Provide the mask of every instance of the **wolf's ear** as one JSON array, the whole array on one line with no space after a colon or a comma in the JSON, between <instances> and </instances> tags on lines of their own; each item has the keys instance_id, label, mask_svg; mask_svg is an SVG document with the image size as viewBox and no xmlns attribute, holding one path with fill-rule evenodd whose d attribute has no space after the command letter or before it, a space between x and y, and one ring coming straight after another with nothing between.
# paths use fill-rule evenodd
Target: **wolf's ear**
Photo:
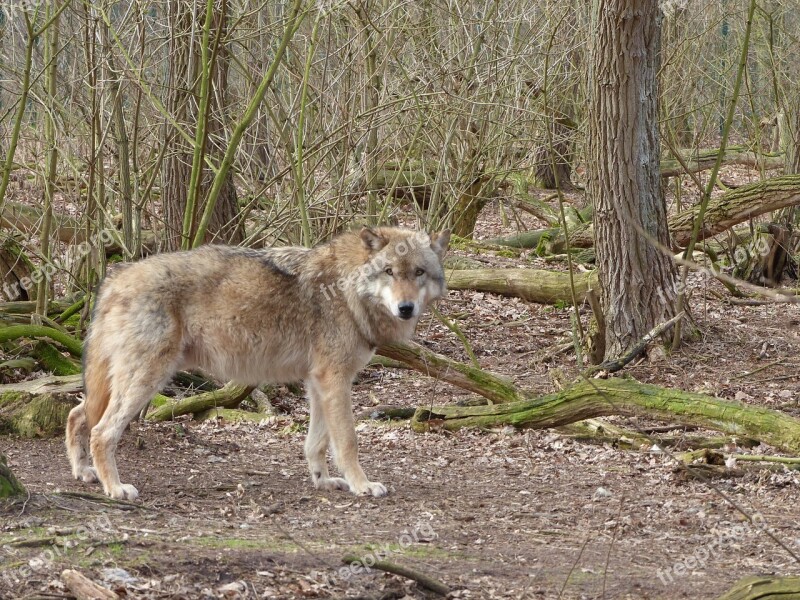
<instances>
[{"instance_id":1,"label":"wolf's ear","mask_svg":"<svg viewBox=\"0 0 800 600\"><path fill-rule=\"evenodd\" d=\"M363 227L360 232L360 236L365 248L366 248L374 252L381 250L389 242L375 230L368 227Z\"/></svg>"},{"instance_id":2,"label":"wolf's ear","mask_svg":"<svg viewBox=\"0 0 800 600\"><path fill-rule=\"evenodd\" d=\"M448 248L451 232L448 228L443 231L431 234L431 249L436 253L440 260L442 260Z\"/></svg>"}]
</instances>

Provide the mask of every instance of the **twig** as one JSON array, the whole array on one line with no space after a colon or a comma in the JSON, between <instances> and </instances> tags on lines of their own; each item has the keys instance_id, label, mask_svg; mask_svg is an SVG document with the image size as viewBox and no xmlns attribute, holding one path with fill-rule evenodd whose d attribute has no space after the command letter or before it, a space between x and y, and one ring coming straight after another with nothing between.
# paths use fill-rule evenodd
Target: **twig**
<instances>
[{"instance_id":1,"label":"twig","mask_svg":"<svg viewBox=\"0 0 800 600\"><path fill-rule=\"evenodd\" d=\"M671 319L657 326L653 329L634 345L630 351L621 357L613 360L604 362L587 370L586 377L599 371L605 371L612 373L622 369L644 351L647 346L656 338L668 330L685 316L685 311L681 311Z\"/></svg>"},{"instance_id":2,"label":"twig","mask_svg":"<svg viewBox=\"0 0 800 600\"><path fill-rule=\"evenodd\" d=\"M364 560L353 555L347 555L342 558L343 563L349 565L356 564L361 565L368 569L376 569L404 577L412 580L416 582L422 587L442 596L447 596L451 591L449 587L443 583L427 575L420 572L398 564L387 561L377 561L373 564L366 564Z\"/></svg>"},{"instance_id":3,"label":"twig","mask_svg":"<svg viewBox=\"0 0 800 600\"><path fill-rule=\"evenodd\" d=\"M786 359L781 358L777 360L766 364L758 368L751 371L739 374L732 377L732 379L738 379L748 377L771 367L777 365L781 363Z\"/></svg>"}]
</instances>

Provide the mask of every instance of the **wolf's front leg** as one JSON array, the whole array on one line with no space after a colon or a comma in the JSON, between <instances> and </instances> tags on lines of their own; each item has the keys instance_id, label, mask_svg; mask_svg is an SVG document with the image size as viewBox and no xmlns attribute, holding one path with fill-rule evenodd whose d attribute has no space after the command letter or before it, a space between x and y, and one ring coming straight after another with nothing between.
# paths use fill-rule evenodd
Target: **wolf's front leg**
<instances>
[{"instance_id":1,"label":"wolf's front leg","mask_svg":"<svg viewBox=\"0 0 800 600\"><path fill-rule=\"evenodd\" d=\"M327 451L329 443L329 436L319 396L313 385L307 385L308 389L310 408L310 417L309 428L305 446L305 452L308 462L313 484L317 489L328 490L342 490L346 491L350 489L348 484L344 479L337 477L330 477L327 462Z\"/></svg>"},{"instance_id":2,"label":"wolf's front leg","mask_svg":"<svg viewBox=\"0 0 800 600\"><path fill-rule=\"evenodd\" d=\"M325 371L312 378L313 396L317 397L333 451L335 461L351 492L357 495L371 495L376 497L385 496L389 492L382 483L369 481L359 463L357 443L350 391L350 378L334 372Z\"/></svg>"}]
</instances>

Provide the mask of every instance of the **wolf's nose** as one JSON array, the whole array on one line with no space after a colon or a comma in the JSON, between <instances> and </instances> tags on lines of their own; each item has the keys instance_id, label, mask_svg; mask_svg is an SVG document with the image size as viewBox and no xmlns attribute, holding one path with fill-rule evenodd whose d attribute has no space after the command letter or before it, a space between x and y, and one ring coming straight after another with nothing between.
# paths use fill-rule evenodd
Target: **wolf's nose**
<instances>
[{"instance_id":1,"label":"wolf's nose","mask_svg":"<svg viewBox=\"0 0 800 600\"><path fill-rule=\"evenodd\" d=\"M414 308L414 303L410 302L403 302L398 305L399 316L404 319L409 319L413 316Z\"/></svg>"}]
</instances>

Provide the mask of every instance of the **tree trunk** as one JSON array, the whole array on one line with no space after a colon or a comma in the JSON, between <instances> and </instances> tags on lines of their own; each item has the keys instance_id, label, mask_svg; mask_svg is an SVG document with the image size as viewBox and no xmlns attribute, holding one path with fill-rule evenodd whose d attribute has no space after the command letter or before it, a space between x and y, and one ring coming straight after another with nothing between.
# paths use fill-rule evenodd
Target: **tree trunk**
<instances>
[{"instance_id":1,"label":"tree trunk","mask_svg":"<svg viewBox=\"0 0 800 600\"><path fill-rule=\"evenodd\" d=\"M661 191L659 169L658 100L657 75L659 60L661 16L657 0L610 0L594 4L590 73L591 90L588 144L591 169L588 174L588 189L594 205L595 246L599 268L602 307L605 313L605 358L610 359L622 355L658 323L670 319L674 314L676 271L671 257L657 248L653 242L669 246L665 203Z\"/></svg>"},{"instance_id":2,"label":"tree trunk","mask_svg":"<svg viewBox=\"0 0 800 600\"><path fill-rule=\"evenodd\" d=\"M25 489L16 478L8 466L6 458L4 454L0 452L0 498L7 498L21 495L25 493Z\"/></svg>"},{"instance_id":3,"label":"tree trunk","mask_svg":"<svg viewBox=\"0 0 800 600\"><path fill-rule=\"evenodd\" d=\"M534 159L535 171L535 181L538 186L547 189L559 189L569 191L574 189L571 178L573 156L572 145L575 126L571 119L564 117L559 117L552 120L548 125L550 132L536 151Z\"/></svg>"},{"instance_id":4,"label":"tree trunk","mask_svg":"<svg viewBox=\"0 0 800 600\"><path fill-rule=\"evenodd\" d=\"M193 3L182 0L171 0L170 13L171 24L169 74L169 83L165 106L176 122L188 125L184 128L192 135L198 125L198 97L194 88L199 78L199 49L191 45L201 43L202 36L199 25L204 21L203 10L194 15ZM161 178L166 227L165 243L168 249L175 250L189 246L193 238L204 207L202 200L212 185L214 174L204 165L187 241L183 239L184 218L187 207L193 155L192 149L170 123L164 125L165 144L169 147L163 163ZM226 94L229 54L224 42L220 42L218 52L211 74L211 82L208 125L204 151L215 162L220 162L224 140L224 99ZM244 237L242 224L238 223L238 203L231 173L217 201L207 235L207 241L239 243ZM223 0L220 10L216 11L211 33L212 47L219 34L224 38L224 29L227 19L226 4Z\"/></svg>"}]
</instances>

